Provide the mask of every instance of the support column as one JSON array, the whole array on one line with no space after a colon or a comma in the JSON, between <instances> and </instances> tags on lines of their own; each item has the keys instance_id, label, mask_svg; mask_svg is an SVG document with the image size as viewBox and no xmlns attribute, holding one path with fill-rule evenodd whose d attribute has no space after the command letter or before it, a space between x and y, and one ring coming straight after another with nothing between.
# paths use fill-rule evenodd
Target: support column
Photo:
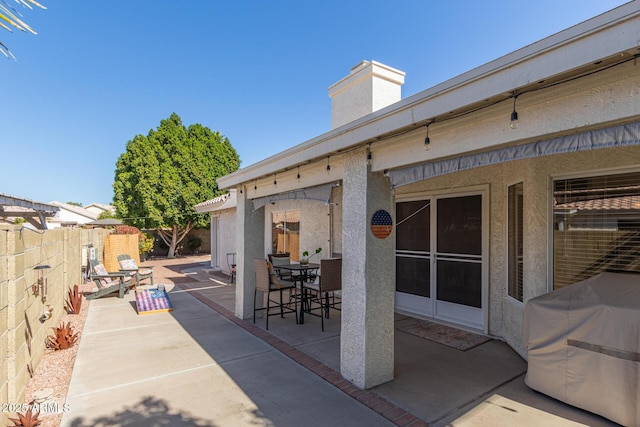
<instances>
[{"instance_id":1,"label":"support column","mask_svg":"<svg viewBox=\"0 0 640 427\"><path fill-rule=\"evenodd\" d=\"M376 211L382 209L392 213L392 200L390 183L383 174L370 172L366 160L366 149L347 154L345 161L345 171L343 183L343 273L341 351L341 375L361 388L369 388L393 380L394 364L394 233L385 239L377 239L370 230L371 218Z\"/></svg>"},{"instance_id":2,"label":"support column","mask_svg":"<svg viewBox=\"0 0 640 427\"><path fill-rule=\"evenodd\" d=\"M219 268L218 237L218 218L211 213L209 213L210 217L210 256L211 254L210 267L213 268Z\"/></svg>"},{"instance_id":3,"label":"support column","mask_svg":"<svg viewBox=\"0 0 640 427\"><path fill-rule=\"evenodd\" d=\"M240 186L237 190L236 231L236 289L235 312L236 316L242 319L253 318L253 305L255 286L255 271L253 263L253 258L264 258L265 218L265 209L262 207L254 211L252 201L247 199L246 193Z\"/></svg>"}]
</instances>

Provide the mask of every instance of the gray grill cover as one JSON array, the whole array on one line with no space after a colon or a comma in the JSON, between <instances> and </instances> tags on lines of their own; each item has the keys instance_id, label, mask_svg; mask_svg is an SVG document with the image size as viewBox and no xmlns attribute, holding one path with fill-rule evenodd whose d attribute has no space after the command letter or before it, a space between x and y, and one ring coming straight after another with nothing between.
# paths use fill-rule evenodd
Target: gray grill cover
<instances>
[{"instance_id":1,"label":"gray grill cover","mask_svg":"<svg viewBox=\"0 0 640 427\"><path fill-rule=\"evenodd\" d=\"M640 426L640 275L605 272L586 280L530 300L525 306L523 329L523 338L528 350L528 371L525 381L529 387L572 405L603 416L625 426Z\"/></svg>"}]
</instances>

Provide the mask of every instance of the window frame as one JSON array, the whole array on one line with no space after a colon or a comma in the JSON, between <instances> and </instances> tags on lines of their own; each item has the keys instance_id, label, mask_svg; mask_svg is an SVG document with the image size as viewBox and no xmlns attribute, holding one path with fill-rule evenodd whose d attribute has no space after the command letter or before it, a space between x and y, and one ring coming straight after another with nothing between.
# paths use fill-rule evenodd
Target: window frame
<instances>
[{"instance_id":1,"label":"window frame","mask_svg":"<svg viewBox=\"0 0 640 427\"><path fill-rule=\"evenodd\" d=\"M505 288L507 297L520 304L524 304L524 249L525 243L524 238L525 234L524 207L525 200L524 195L524 180L518 180L506 185L505 190L505 224L505 235L506 239L505 250L506 257L505 262L506 284ZM522 205L519 214L520 226L522 233L520 240L520 245L522 252L520 255L522 259L520 263L520 273L521 277L520 292L519 298L511 294L511 280L512 276L511 263L512 249L510 237L510 232L512 225L510 195L511 197L511 188L517 186L521 186Z\"/></svg>"},{"instance_id":2,"label":"window frame","mask_svg":"<svg viewBox=\"0 0 640 427\"><path fill-rule=\"evenodd\" d=\"M276 249L273 245L274 237L274 216L276 215L283 214L285 219L284 220L284 226L286 229L287 219L287 213L292 212L297 212L299 220L298 237L300 240L301 214L301 209L282 209L284 210L271 211L271 242L269 246L270 250L270 253L276 253ZM300 254L298 252L294 253L291 252L288 247L286 238L283 239L284 245L284 253L290 253L290 261L299 261Z\"/></svg>"},{"instance_id":3,"label":"window frame","mask_svg":"<svg viewBox=\"0 0 640 427\"><path fill-rule=\"evenodd\" d=\"M554 190L556 181L595 177L635 173L640 173L640 166L622 166L624 167L585 170L585 171L576 172L561 174L554 174L549 176L547 189L548 203L547 239L548 245L547 292L554 291L555 276L554 278L555 267L554 223Z\"/></svg>"}]
</instances>

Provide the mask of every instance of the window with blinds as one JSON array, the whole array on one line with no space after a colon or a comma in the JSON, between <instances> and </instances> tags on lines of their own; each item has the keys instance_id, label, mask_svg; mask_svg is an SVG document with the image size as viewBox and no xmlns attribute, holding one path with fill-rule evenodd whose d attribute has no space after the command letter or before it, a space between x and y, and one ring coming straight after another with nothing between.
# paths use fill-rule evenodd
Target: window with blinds
<instances>
[{"instance_id":1,"label":"window with blinds","mask_svg":"<svg viewBox=\"0 0 640 427\"><path fill-rule=\"evenodd\" d=\"M513 298L521 302L523 301L523 183L519 183L508 187L508 267L508 295Z\"/></svg>"},{"instance_id":2,"label":"window with blinds","mask_svg":"<svg viewBox=\"0 0 640 427\"><path fill-rule=\"evenodd\" d=\"M627 173L557 180L553 184L553 235L554 289L558 289L596 275L604 271L625 272L640 272L640 172Z\"/></svg>"}]
</instances>

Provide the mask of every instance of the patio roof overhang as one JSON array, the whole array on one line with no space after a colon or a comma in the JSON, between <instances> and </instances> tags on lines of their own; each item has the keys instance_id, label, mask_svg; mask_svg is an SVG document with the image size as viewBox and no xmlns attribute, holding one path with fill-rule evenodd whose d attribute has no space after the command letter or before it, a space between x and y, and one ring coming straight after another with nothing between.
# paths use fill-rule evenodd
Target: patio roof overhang
<instances>
[{"instance_id":1,"label":"patio roof overhang","mask_svg":"<svg viewBox=\"0 0 640 427\"><path fill-rule=\"evenodd\" d=\"M616 64L634 59L640 54L638 41L640 37L640 5L636 2L630 2L488 63L389 106L230 174L216 179L220 189L235 187L281 171L291 170L297 166L321 161L325 158L403 135L419 129L434 120L441 121L459 117L513 98L514 94L520 94L558 85L576 78L609 68ZM374 156L372 171L405 167L409 164L376 161ZM518 144L512 133L496 138L495 145ZM466 146L459 148L457 155L489 149L493 147ZM414 163L435 160L434 154L424 153L424 159L412 159ZM540 130L540 137L544 136L544 130ZM529 135L529 141L534 135Z\"/></svg>"},{"instance_id":2,"label":"patio roof overhang","mask_svg":"<svg viewBox=\"0 0 640 427\"><path fill-rule=\"evenodd\" d=\"M235 208L237 201L236 194L236 190L232 188L228 193L214 198L198 204L193 207L199 213L215 212L227 209Z\"/></svg>"},{"instance_id":3,"label":"patio roof overhang","mask_svg":"<svg viewBox=\"0 0 640 427\"><path fill-rule=\"evenodd\" d=\"M56 206L39 202L24 198L19 198L5 194L0 193L0 217L8 218L9 217L21 217L38 229L47 229L46 218L54 217L60 208Z\"/></svg>"},{"instance_id":4,"label":"patio roof overhang","mask_svg":"<svg viewBox=\"0 0 640 427\"><path fill-rule=\"evenodd\" d=\"M254 211L267 204L283 200L308 200L319 201L329 205L331 197L331 189L339 184L335 183L330 183L317 186L291 191L253 199Z\"/></svg>"}]
</instances>

